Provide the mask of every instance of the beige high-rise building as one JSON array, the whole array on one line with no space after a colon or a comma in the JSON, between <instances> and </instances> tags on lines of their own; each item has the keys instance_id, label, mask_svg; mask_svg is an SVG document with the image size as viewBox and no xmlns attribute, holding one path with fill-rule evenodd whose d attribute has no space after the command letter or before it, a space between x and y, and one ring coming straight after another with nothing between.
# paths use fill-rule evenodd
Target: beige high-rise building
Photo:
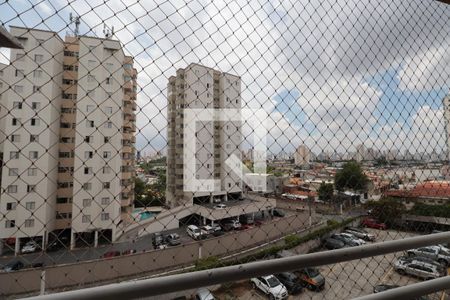
<instances>
[{"instance_id":1,"label":"beige high-rise building","mask_svg":"<svg viewBox=\"0 0 450 300\"><path fill-rule=\"evenodd\" d=\"M17 27L11 27L11 34L19 39L25 49L11 50L10 65L0 65L1 124L0 149L3 154L3 163L1 176L0 221L0 236L1 240L16 238L16 253L26 241L32 239L45 245L49 239L64 235L71 238L71 247L76 246L76 241L89 240L96 246L100 235L109 240L114 240L118 226L127 221L134 198L133 188L136 94L136 71L133 67L133 59L125 55L119 41L85 36L66 36L64 41L55 32Z\"/></svg>"},{"instance_id":2,"label":"beige high-rise building","mask_svg":"<svg viewBox=\"0 0 450 300\"><path fill-rule=\"evenodd\" d=\"M183 131L185 110L192 109L241 109L241 80L239 76L221 72L198 64L191 64L184 69L177 70L176 76L169 77L168 90L168 150L167 187L166 196L168 204L172 207L184 205L209 203L239 199L242 195L242 183L239 175L224 162L233 154L240 160L241 152L240 146L242 141L241 122L235 121L207 121L197 122L195 136L196 143L195 156L195 170L190 170L186 173L185 165L187 157L184 150L187 144ZM186 190L185 182L187 178L192 178L208 180L214 179L218 183L212 191L192 191Z\"/></svg>"},{"instance_id":3,"label":"beige high-rise building","mask_svg":"<svg viewBox=\"0 0 450 300\"><path fill-rule=\"evenodd\" d=\"M309 148L304 145L300 145L296 150L294 154L294 161L295 165L307 165L310 163L311 157L311 152Z\"/></svg>"}]
</instances>

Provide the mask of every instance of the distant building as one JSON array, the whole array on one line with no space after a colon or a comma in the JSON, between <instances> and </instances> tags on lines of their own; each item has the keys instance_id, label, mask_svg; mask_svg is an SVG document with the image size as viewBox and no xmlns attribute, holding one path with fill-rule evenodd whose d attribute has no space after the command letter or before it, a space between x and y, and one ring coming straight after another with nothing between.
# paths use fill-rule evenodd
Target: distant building
<instances>
[{"instance_id":1,"label":"distant building","mask_svg":"<svg viewBox=\"0 0 450 300\"><path fill-rule=\"evenodd\" d=\"M311 152L309 148L304 145L300 145L296 150L294 154L294 159L295 165L301 166L305 165L309 165L309 164L311 160Z\"/></svg>"},{"instance_id":2,"label":"distant building","mask_svg":"<svg viewBox=\"0 0 450 300\"><path fill-rule=\"evenodd\" d=\"M444 97L443 102L444 112L444 116L446 124L446 134L445 132L447 147L447 159L450 160L450 92Z\"/></svg>"}]
</instances>

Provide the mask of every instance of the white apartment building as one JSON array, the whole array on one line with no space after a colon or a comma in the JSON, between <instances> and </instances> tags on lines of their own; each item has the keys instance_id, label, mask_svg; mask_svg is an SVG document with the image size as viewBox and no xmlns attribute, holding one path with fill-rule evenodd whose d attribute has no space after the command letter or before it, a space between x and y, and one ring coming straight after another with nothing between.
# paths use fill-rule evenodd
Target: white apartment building
<instances>
[{"instance_id":1,"label":"white apartment building","mask_svg":"<svg viewBox=\"0 0 450 300\"><path fill-rule=\"evenodd\" d=\"M235 121L207 121L197 122L195 135L196 139L195 160L195 170L189 170L187 175L184 167L187 162L185 148L187 143L184 139L184 118L186 109L241 109L241 80L239 76L221 72L204 66L193 63L184 69L177 70L176 76L169 77L168 92L168 149L167 186L166 197L168 204L172 207L184 205L210 203L242 198L242 184L239 174L229 168L224 162L233 154L240 160L241 156L240 146L242 141L241 122ZM184 180L189 178L204 179L215 179L219 183L212 192L203 190L193 191L187 191Z\"/></svg>"},{"instance_id":2,"label":"white apartment building","mask_svg":"<svg viewBox=\"0 0 450 300\"><path fill-rule=\"evenodd\" d=\"M81 36L67 36L64 42L55 32L17 27L11 27L11 32L24 46L23 50L11 50L10 65L0 65L1 124L0 149L3 153L3 163L1 177L0 218L0 237L3 241L15 239L15 252L19 252L21 245L32 239L45 245L48 240L63 235L69 236L73 248L80 240L92 241L96 247L100 235L109 240L114 240L116 230L130 213L134 196L132 182L134 155L135 129L136 71L131 57L125 56L119 41Z\"/></svg>"}]
</instances>

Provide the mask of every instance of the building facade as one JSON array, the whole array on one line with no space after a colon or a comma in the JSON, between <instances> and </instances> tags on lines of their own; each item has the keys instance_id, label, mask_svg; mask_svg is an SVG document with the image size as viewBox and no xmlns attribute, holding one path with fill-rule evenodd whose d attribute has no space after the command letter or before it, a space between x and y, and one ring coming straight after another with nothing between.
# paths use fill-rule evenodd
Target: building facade
<instances>
[{"instance_id":1,"label":"building facade","mask_svg":"<svg viewBox=\"0 0 450 300\"><path fill-rule=\"evenodd\" d=\"M444 114L446 130L445 137L446 135L447 151L447 159L450 160L450 92L444 97L443 102Z\"/></svg>"},{"instance_id":2,"label":"building facade","mask_svg":"<svg viewBox=\"0 0 450 300\"><path fill-rule=\"evenodd\" d=\"M302 165L309 165L309 164L311 160L311 152L309 148L303 145L300 145L296 150L294 154L294 159L295 165L301 166Z\"/></svg>"},{"instance_id":3,"label":"building facade","mask_svg":"<svg viewBox=\"0 0 450 300\"><path fill-rule=\"evenodd\" d=\"M134 161L136 90L136 71L133 67L133 59L125 55L119 41L83 36L67 36L63 41L56 32L16 27L11 27L11 32L24 46L24 50L11 50L10 64L0 66L3 85L0 102L4 113L0 125L4 134L0 141L3 158L1 185L0 212L3 217L0 223L0 239L16 238L16 253L23 243L31 239L45 245L48 241L63 235L70 235L71 247L75 247L78 241L91 241L96 246L100 235L107 240L114 240L115 232L131 212L134 194L132 181Z\"/></svg>"},{"instance_id":4,"label":"building facade","mask_svg":"<svg viewBox=\"0 0 450 300\"><path fill-rule=\"evenodd\" d=\"M195 169L186 171L185 166L187 157L185 149L187 143L184 139L184 118L186 109L241 109L241 81L240 77L195 64L190 64L187 68L177 70L176 76L169 77L168 90L168 140L167 163L167 183L166 198L169 206L174 207L185 205L209 203L242 198L242 186L240 175L224 162L233 155L241 161L241 152L240 148L242 140L241 122L235 121L218 121L214 120L197 122L196 126ZM200 189L195 191L186 190L185 180L190 178L216 180L214 191L205 191Z\"/></svg>"}]
</instances>

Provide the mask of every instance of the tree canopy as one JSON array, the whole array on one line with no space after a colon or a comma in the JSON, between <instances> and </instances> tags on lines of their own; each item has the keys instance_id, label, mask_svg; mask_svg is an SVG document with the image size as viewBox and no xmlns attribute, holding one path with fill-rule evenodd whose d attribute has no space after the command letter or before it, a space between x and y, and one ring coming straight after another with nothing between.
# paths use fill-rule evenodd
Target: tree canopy
<instances>
[{"instance_id":1,"label":"tree canopy","mask_svg":"<svg viewBox=\"0 0 450 300\"><path fill-rule=\"evenodd\" d=\"M397 221L401 219L402 214L406 213L406 208L402 202L397 199L391 198L383 198L378 201L369 201L366 205L367 208L371 210L371 215L375 217L379 221L384 223L390 226L394 225Z\"/></svg>"},{"instance_id":2,"label":"tree canopy","mask_svg":"<svg viewBox=\"0 0 450 300\"><path fill-rule=\"evenodd\" d=\"M334 188L333 184L329 183L322 182L318 190L318 195L320 200L329 201L333 198L334 192Z\"/></svg>"},{"instance_id":3,"label":"tree canopy","mask_svg":"<svg viewBox=\"0 0 450 300\"><path fill-rule=\"evenodd\" d=\"M335 178L335 184L336 190L341 191L348 189L356 191L367 191L368 180L367 176L363 172L361 167L356 161L351 161L344 164L342 169L337 172Z\"/></svg>"}]
</instances>

